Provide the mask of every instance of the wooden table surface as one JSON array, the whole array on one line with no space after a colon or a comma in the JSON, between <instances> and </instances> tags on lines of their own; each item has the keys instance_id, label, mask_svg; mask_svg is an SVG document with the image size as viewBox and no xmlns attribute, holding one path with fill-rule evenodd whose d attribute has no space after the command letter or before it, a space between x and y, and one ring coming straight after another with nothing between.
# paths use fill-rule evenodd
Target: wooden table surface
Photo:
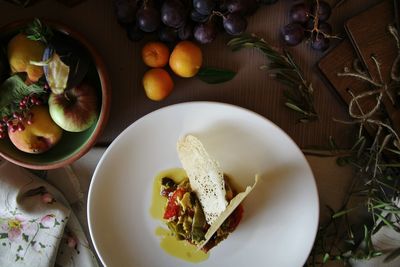
<instances>
[{"instance_id":1,"label":"wooden table surface","mask_svg":"<svg viewBox=\"0 0 400 267\"><path fill-rule=\"evenodd\" d=\"M157 38L150 35L140 42L136 43L129 41L124 31L118 24L114 14L111 0L88 0L72 8L67 7L53 0L42 0L30 7L22 8L0 0L0 26L19 19L36 17L57 20L84 34L96 47L104 59L111 79L112 89L112 96L110 117L105 130L98 142L108 144L124 129L139 118L159 108L172 104L190 101L215 101L233 104L255 111L275 123L291 136L301 148L327 145L329 136L333 136L338 144L346 146L352 141L353 130L346 125L334 122L332 118L347 119L347 108L329 87L325 86L314 64L324 55L320 52L313 51L307 43L291 48L290 51L304 71L307 78L312 82L315 89L315 106L320 120L309 123L297 123L298 115L284 107L282 92L283 86L268 76L265 72L258 68L267 61L259 51L248 49L233 53L226 45L231 37L221 33L212 44L202 46L204 57L204 65L232 69L238 72L232 81L217 85L208 85L194 78L186 79L174 77L175 87L171 95L162 102L153 102L145 96L141 81L146 68L140 57L141 48L145 42ZM256 33L275 46L280 46L279 30L288 22L288 10L295 1L287 0L280 0L276 4L262 7L249 19L248 32ZM329 21L332 25L335 33L344 33L343 24L350 17L379 2L379 0L348 0L334 10ZM338 0L327 0L333 5Z\"/></svg>"}]
</instances>

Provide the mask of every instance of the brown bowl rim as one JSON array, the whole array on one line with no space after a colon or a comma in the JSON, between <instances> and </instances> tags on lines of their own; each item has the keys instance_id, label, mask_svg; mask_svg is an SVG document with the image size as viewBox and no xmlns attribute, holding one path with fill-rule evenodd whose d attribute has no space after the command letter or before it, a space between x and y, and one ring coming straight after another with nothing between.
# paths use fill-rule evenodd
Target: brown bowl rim
<instances>
[{"instance_id":1,"label":"brown bowl rim","mask_svg":"<svg viewBox=\"0 0 400 267\"><path fill-rule=\"evenodd\" d=\"M98 138L103 131L109 118L111 98L111 88L110 79L104 62L100 54L94 46L80 33L69 26L68 26L63 23L49 19L41 19L42 22L48 25L52 28L65 33L76 39L84 45L89 52L95 64L101 85L102 97L101 109L100 112L96 127L90 138L79 151L70 155L66 159L52 163L38 164L33 164L18 160L3 152L0 152L0 156L13 163L26 168L38 170L47 170L59 168L74 162L87 153L95 144ZM9 23L0 27L0 32L8 31L19 28L27 24L33 20L33 18L29 19L23 19Z\"/></svg>"}]
</instances>

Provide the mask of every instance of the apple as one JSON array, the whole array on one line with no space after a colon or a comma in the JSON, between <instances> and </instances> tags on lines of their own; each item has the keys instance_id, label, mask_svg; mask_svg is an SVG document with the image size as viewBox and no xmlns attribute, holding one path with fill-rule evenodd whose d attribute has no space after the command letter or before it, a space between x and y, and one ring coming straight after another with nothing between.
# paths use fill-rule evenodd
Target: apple
<instances>
[{"instance_id":1,"label":"apple","mask_svg":"<svg viewBox=\"0 0 400 267\"><path fill-rule=\"evenodd\" d=\"M66 90L59 94L51 93L48 102L50 115L54 122L63 129L70 132L80 132L84 131L93 125L96 121L98 116L97 101L97 95L95 89L90 85L86 83L81 83L80 85Z\"/></svg>"},{"instance_id":2,"label":"apple","mask_svg":"<svg viewBox=\"0 0 400 267\"><path fill-rule=\"evenodd\" d=\"M33 115L31 124L25 123L27 122L22 122L25 129L21 131L12 131L9 126L8 134L11 141L19 150L29 153L36 154L42 153L48 150L56 144L61 139L62 133L62 129L56 124L54 122L50 116L47 106L34 106L30 111Z\"/></svg>"}]
</instances>

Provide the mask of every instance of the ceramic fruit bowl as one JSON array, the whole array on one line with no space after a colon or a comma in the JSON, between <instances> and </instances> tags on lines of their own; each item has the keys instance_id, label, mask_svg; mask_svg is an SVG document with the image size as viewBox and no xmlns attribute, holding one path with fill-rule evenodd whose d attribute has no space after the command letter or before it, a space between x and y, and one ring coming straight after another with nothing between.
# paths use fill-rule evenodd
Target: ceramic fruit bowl
<instances>
[{"instance_id":1,"label":"ceramic fruit bowl","mask_svg":"<svg viewBox=\"0 0 400 267\"><path fill-rule=\"evenodd\" d=\"M22 105L22 111L18 111L17 106L13 106L23 118L13 118L11 113L6 117L11 117L13 123L6 126L5 121L2 116L4 138L0 139L0 156L11 162L24 167L41 170L58 168L72 163L88 152L95 143L105 126L109 115L111 91L109 78L103 60L92 44L80 33L59 22L47 20L40 20L41 24L49 27L54 36L62 40L60 51L56 45L52 46L45 43L46 49L42 52L43 56L37 61L28 61L43 73L38 75L36 71L24 72L18 69L18 58L14 61L10 54L15 47L9 45L10 41L35 20L31 19L11 23L0 28L0 44L6 51L3 55L3 61L6 57L9 65L0 74L1 80L0 86L2 86L7 78L11 77L11 72L17 72L27 79L37 81L47 93L41 93L42 105L35 103L35 96L29 95L25 101L19 99L14 105ZM89 121L82 127L65 119L70 111L66 106L58 105L64 100L56 99L63 95L70 100L73 96L73 88L83 88L85 92L91 91L85 87L92 87L92 107L94 115L87 111L85 106L80 110L73 110L74 114L85 117ZM57 72L52 71L50 64L55 63L53 55L60 54L59 58L63 61L64 54L68 54L64 48L69 49L70 43L79 47L83 54L79 54L72 59L70 70L64 78L68 77L63 81ZM54 89L60 87L65 89L64 93L57 93L53 98ZM74 67L80 68L85 67L84 75L78 73ZM57 130L50 130L55 122ZM29 106L24 112L24 102ZM66 65L58 63L57 68ZM46 115L51 122L46 123ZM79 74L75 77L70 77L75 73ZM84 61L83 53L87 57ZM37 136L30 136L31 132ZM54 48L54 53L49 47ZM14 127L12 133L10 127ZM47 60L51 56L51 61ZM66 91L71 95L66 95Z\"/></svg>"}]
</instances>

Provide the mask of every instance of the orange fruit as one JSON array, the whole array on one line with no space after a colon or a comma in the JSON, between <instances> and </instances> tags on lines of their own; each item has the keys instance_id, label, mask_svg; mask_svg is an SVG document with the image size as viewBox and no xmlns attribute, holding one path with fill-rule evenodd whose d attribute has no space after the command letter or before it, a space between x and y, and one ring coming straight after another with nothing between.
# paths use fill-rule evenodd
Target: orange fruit
<instances>
[{"instance_id":1,"label":"orange fruit","mask_svg":"<svg viewBox=\"0 0 400 267\"><path fill-rule=\"evenodd\" d=\"M148 98L155 101L159 101L163 99L168 96L171 92L174 86L173 80L167 71L161 68L155 68L147 71L144 75L143 80L143 84L145 92Z\"/></svg>"},{"instance_id":2,"label":"orange fruit","mask_svg":"<svg viewBox=\"0 0 400 267\"><path fill-rule=\"evenodd\" d=\"M155 68L164 67L168 62L170 52L167 46L164 44L160 42L148 42L142 49L142 57L143 61L147 66Z\"/></svg>"},{"instance_id":3,"label":"orange fruit","mask_svg":"<svg viewBox=\"0 0 400 267\"><path fill-rule=\"evenodd\" d=\"M174 73L182 77L186 77L186 78L195 76L199 70L202 64L202 52L199 46L192 42L188 41L182 41L177 44L172 52L169 60L169 64Z\"/></svg>"}]
</instances>

